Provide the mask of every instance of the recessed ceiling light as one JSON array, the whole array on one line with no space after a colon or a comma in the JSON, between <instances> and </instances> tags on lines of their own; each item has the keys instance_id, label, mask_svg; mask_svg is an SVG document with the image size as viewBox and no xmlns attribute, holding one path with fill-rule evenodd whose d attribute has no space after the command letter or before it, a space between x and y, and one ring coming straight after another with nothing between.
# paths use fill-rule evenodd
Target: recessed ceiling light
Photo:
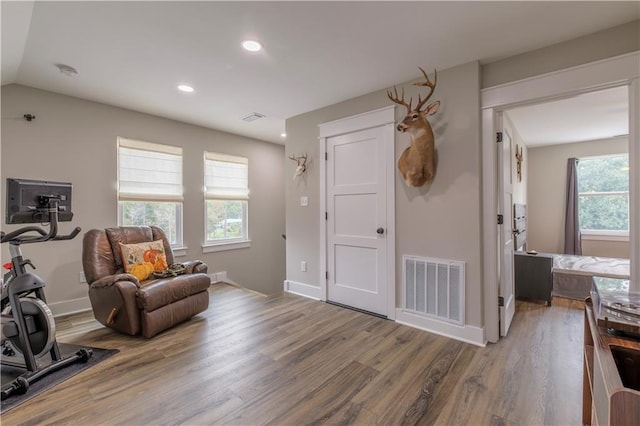
<instances>
[{"instance_id":1,"label":"recessed ceiling light","mask_svg":"<svg viewBox=\"0 0 640 426\"><path fill-rule=\"evenodd\" d=\"M262 49L262 45L258 42L253 40L246 40L242 42L242 47L246 50L252 52L257 52L261 50Z\"/></svg>"},{"instance_id":2,"label":"recessed ceiling light","mask_svg":"<svg viewBox=\"0 0 640 426\"><path fill-rule=\"evenodd\" d=\"M282 132L280 136L283 138L286 138L287 134L283 132L283 134Z\"/></svg>"},{"instance_id":3,"label":"recessed ceiling light","mask_svg":"<svg viewBox=\"0 0 640 426\"><path fill-rule=\"evenodd\" d=\"M181 91L189 93L194 92L194 88L188 85L180 85L176 87Z\"/></svg>"},{"instance_id":4,"label":"recessed ceiling light","mask_svg":"<svg viewBox=\"0 0 640 426\"><path fill-rule=\"evenodd\" d=\"M62 64L56 64L56 65L61 73L65 75L70 77L74 77L78 75L79 73L75 68L68 65Z\"/></svg>"},{"instance_id":5,"label":"recessed ceiling light","mask_svg":"<svg viewBox=\"0 0 640 426\"><path fill-rule=\"evenodd\" d=\"M257 112L253 112L253 113L242 118L243 121L250 122L260 119L265 117L265 115Z\"/></svg>"}]
</instances>

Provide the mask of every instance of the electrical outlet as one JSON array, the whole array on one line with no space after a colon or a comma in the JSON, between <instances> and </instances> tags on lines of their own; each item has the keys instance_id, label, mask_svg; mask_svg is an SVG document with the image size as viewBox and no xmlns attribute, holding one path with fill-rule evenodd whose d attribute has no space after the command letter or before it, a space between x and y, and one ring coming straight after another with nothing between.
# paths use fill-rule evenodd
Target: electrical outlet
<instances>
[{"instance_id":1,"label":"electrical outlet","mask_svg":"<svg viewBox=\"0 0 640 426\"><path fill-rule=\"evenodd\" d=\"M300 199L300 206L307 207L309 203L308 197L306 196L301 196Z\"/></svg>"},{"instance_id":2,"label":"electrical outlet","mask_svg":"<svg viewBox=\"0 0 640 426\"><path fill-rule=\"evenodd\" d=\"M79 276L79 282L82 283L86 283L86 278L83 271L80 271Z\"/></svg>"},{"instance_id":3,"label":"electrical outlet","mask_svg":"<svg viewBox=\"0 0 640 426\"><path fill-rule=\"evenodd\" d=\"M307 270L307 262L305 261L301 261L300 268L301 272L306 272Z\"/></svg>"}]
</instances>

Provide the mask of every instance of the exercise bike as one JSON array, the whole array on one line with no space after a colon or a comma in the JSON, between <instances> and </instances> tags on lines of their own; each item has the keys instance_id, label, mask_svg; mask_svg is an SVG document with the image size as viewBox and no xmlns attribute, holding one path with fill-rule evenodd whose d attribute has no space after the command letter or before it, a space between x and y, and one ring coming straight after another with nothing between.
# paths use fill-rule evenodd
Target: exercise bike
<instances>
[{"instance_id":1,"label":"exercise bike","mask_svg":"<svg viewBox=\"0 0 640 426\"><path fill-rule=\"evenodd\" d=\"M55 338L55 323L52 312L47 305L44 291L45 283L40 277L27 271L26 266L36 269L31 260L23 258L20 247L23 244L37 243L51 241L70 240L77 236L81 230L78 226L69 235L58 235L58 220L60 196L54 195L37 195L37 207L33 209L32 222L50 223L48 231L38 226L27 226L8 233L0 232L0 243L9 243L11 265L5 265L9 271L4 275L1 294L1 309L2 331L1 349L2 353L1 364L26 370L9 384L3 386L0 394L2 401L13 394L21 394L27 392L29 386L45 376L77 362L87 362L92 355L92 350L84 348L69 356L62 356ZM38 366L38 360L48 354L51 361Z\"/></svg>"}]
</instances>

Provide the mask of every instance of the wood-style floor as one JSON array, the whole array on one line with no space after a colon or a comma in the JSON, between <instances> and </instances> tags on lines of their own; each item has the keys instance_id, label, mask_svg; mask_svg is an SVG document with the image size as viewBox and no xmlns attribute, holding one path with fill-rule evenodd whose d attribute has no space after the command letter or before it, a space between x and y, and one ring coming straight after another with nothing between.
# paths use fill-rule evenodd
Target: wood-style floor
<instances>
[{"instance_id":1,"label":"wood-style floor","mask_svg":"<svg viewBox=\"0 0 640 426\"><path fill-rule=\"evenodd\" d=\"M118 354L2 415L2 424L117 424L121 425L182 424L258 425L344 424L545 425L580 425L581 401L583 322L579 303L550 306L521 302L508 337L483 349L371 316L291 294L268 298L221 283L211 288L211 306L206 312L149 340L121 335L99 325L88 313L64 318L58 328L58 341L121 350Z\"/></svg>"}]
</instances>

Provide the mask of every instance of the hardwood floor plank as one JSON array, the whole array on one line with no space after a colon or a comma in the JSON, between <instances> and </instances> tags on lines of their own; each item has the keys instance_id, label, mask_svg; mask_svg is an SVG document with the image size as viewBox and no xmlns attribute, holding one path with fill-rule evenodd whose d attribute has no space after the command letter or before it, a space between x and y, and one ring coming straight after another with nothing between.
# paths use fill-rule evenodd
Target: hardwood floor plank
<instances>
[{"instance_id":1,"label":"hardwood floor plank","mask_svg":"<svg viewBox=\"0 0 640 426\"><path fill-rule=\"evenodd\" d=\"M390 359L383 369L377 368L382 371L374 380L372 384L354 397L353 402L357 404L361 403L366 409L381 417L392 407L403 412L403 407L399 407L399 401L406 397L409 385L413 384L417 392L419 388L416 378L426 368L442 353L449 351L444 341L436 336L425 333L421 333L414 339L410 341L400 350L398 355ZM405 407L410 402L406 400ZM384 388L384 392L379 391Z\"/></svg>"},{"instance_id":2,"label":"hardwood floor plank","mask_svg":"<svg viewBox=\"0 0 640 426\"><path fill-rule=\"evenodd\" d=\"M443 357L422 376L422 388L419 394L405 412L402 418L402 424L436 424L440 413L448 401L446 396L450 395L458 382L461 374L471 362L476 354L477 348L470 348L466 345L460 347L458 352L450 351L447 356ZM394 416L390 415L389 420L394 422Z\"/></svg>"},{"instance_id":3,"label":"hardwood floor plank","mask_svg":"<svg viewBox=\"0 0 640 426\"><path fill-rule=\"evenodd\" d=\"M315 420L310 421L307 418L307 424L318 425L340 425L344 426L355 425L374 425L378 424L377 416L362 406L362 404L356 404L349 402L341 407L331 415L325 419L319 420Z\"/></svg>"},{"instance_id":4,"label":"hardwood floor plank","mask_svg":"<svg viewBox=\"0 0 640 426\"><path fill-rule=\"evenodd\" d=\"M399 329L403 327L402 325L391 320L387 319L378 318L378 320L372 323L371 326L365 329L373 334L383 337L385 337Z\"/></svg>"},{"instance_id":5,"label":"hardwood floor plank","mask_svg":"<svg viewBox=\"0 0 640 426\"><path fill-rule=\"evenodd\" d=\"M364 351L377 344L379 338L361 330L358 334L348 337L344 334L334 336L330 339L323 340L320 344L308 347L306 351L296 355L291 355L286 359L280 360L248 376L244 380L231 385L231 389L250 405L258 405L258 412L263 404L272 405L269 400L284 395L288 400L286 404L296 401L306 393L319 386L338 369L342 368Z\"/></svg>"},{"instance_id":6,"label":"hardwood floor plank","mask_svg":"<svg viewBox=\"0 0 640 426\"><path fill-rule=\"evenodd\" d=\"M492 414L485 410L492 398L496 396L495 389L489 387L485 374L495 367L495 357L488 353L485 355L477 355L483 350L479 350L476 354L472 362L469 363L457 384L450 394L450 399L444 403L434 423L439 424L459 424L466 419L471 418L477 419L478 424L489 424Z\"/></svg>"},{"instance_id":7,"label":"hardwood floor plank","mask_svg":"<svg viewBox=\"0 0 640 426\"><path fill-rule=\"evenodd\" d=\"M304 397L282 415L272 420L268 424L274 425L291 424L302 424L313 418L315 422L324 423L334 416L345 407L358 392L368 385L379 372L356 361L353 361L338 371L315 390Z\"/></svg>"},{"instance_id":8,"label":"hardwood floor plank","mask_svg":"<svg viewBox=\"0 0 640 426\"><path fill-rule=\"evenodd\" d=\"M395 404L384 404L385 409L380 411L380 423L398 422L402 424L416 424L429 413L430 406L434 403L434 398L444 393L440 388L444 375L448 374L456 359L467 345L456 341L456 344L442 345L437 352L429 357L429 361L420 362L419 367L414 370L411 378L407 377L402 381L397 383L393 390L394 394Z\"/></svg>"},{"instance_id":9,"label":"hardwood floor plank","mask_svg":"<svg viewBox=\"0 0 640 426\"><path fill-rule=\"evenodd\" d=\"M275 360L280 359L293 352L303 347L320 336L330 335L337 329L345 324L349 318L353 318L351 312L345 309L336 308L340 310L331 316L323 315L317 317L307 316L304 321L296 322L306 326L293 328L281 327L281 329L287 332L287 336L283 339L275 340L269 344L264 345L260 350L263 354L271 356ZM309 324L314 324L313 329L310 333Z\"/></svg>"},{"instance_id":10,"label":"hardwood floor plank","mask_svg":"<svg viewBox=\"0 0 640 426\"><path fill-rule=\"evenodd\" d=\"M94 425L203 424L246 425L272 424L391 425L403 424L490 425L580 425L582 373L582 312L577 301L554 301L551 307L518 301L517 312L508 336L483 348L452 340L379 318L288 293L265 297L227 284L217 284L210 289L211 303L207 311L150 339L119 334L98 324L89 312L57 319L58 341L121 350L117 355L2 414L2 425L35 424L65 424Z\"/></svg>"},{"instance_id":11,"label":"hardwood floor plank","mask_svg":"<svg viewBox=\"0 0 640 426\"><path fill-rule=\"evenodd\" d=\"M363 354L357 361L381 371L388 367L391 362L401 353L407 349L407 345L424 333L419 330L412 328L404 328L396 333L386 337L382 341L373 351L369 351Z\"/></svg>"}]
</instances>

